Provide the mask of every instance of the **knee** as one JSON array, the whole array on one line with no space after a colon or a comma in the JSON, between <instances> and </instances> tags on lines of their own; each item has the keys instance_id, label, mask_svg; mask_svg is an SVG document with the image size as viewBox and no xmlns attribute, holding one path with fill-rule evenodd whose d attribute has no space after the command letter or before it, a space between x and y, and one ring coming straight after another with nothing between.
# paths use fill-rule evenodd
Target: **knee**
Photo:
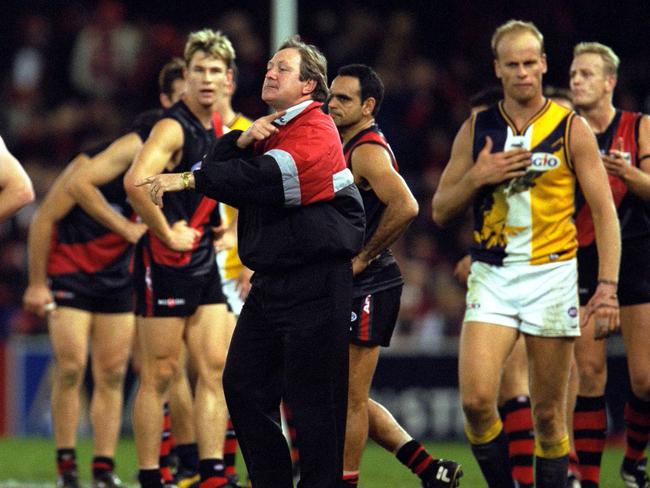
<instances>
[{"instance_id":1,"label":"knee","mask_svg":"<svg viewBox=\"0 0 650 488\"><path fill-rule=\"evenodd\" d=\"M470 395L464 395L462 399L462 408L465 415L470 424L475 421L479 421L491 416L495 409L495 401L493 397L485 393L475 392Z\"/></svg>"},{"instance_id":2,"label":"knee","mask_svg":"<svg viewBox=\"0 0 650 488\"><path fill-rule=\"evenodd\" d=\"M158 359L151 363L146 369L147 371L143 375L142 381L155 389L160 395L167 391L179 369L178 361L167 358L165 359Z\"/></svg>"},{"instance_id":3,"label":"knee","mask_svg":"<svg viewBox=\"0 0 650 488\"><path fill-rule=\"evenodd\" d=\"M110 366L99 368L99 371L95 375L94 379L97 387L99 388L111 390L121 390L124 383L124 379L126 374L126 365L110 365Z\"/></svg>"},{"instance_id":4,"label":"knee","mask_svg":"<svg viewBox=\"0 0 650 488\"><path fill-rule=\"evenodd\" d=\"M224 371L226 362L226 354L215 354L203 359L204 365L200 370L200 372L205 379L209 381L222 381L224 375Z\"/></svg>"},{"instance_id":5,"label":"knee","mask_svg":"<svg viewBox=\"0 0 650 488\"><path fill-rule=\"evenodd\" d=\"M564 419L563 410L559 402L543 402L533 406L533 416L535 424L536 433L541 439L556 438L564 432Z\"/></svg>"},{"instance_id":6,"label":"knee","mask_svg":"<svg viewBox=\"0 0 650 488\"><path fill-rule=\"evenodd\" d=\"M642 375L635 375L631 376L630 380L631 386L632 391L636 397L646 402L650 401L650 374L646 374Z\"/></svg>"},{"instance_id":7,"label":"knee","mask_svg":"<svg viewBox=\"0 0 650 488\"><path fill-rule=\"evenodd\" d=\"M587 361L586 363L580 364L578 368L580 384L580 393L592 396L601 393L605 386L607 373L606 364L604 363L593 361Z\"/></svg>"},{"instance_id":8,"label":"knee","mask_svg":"<svg viewBox=\"0 0 650 488\"><path fill-rule=\"evenodd\" d=\"M85 364L72 361L62 361L57 364L56 372L59 383L63 388L77 388L81 383L85 370Z\"/></svg>"},{"instance_id":9,"label":"knee","mask_svg":"<svg viewBox=\"0 0 650 488\"><path fill-rule=\"evenodd\" d=\"M368 411L369 405L369 401L367 396L359 394L354 394L351 390L348 399L348 406L347 408L349 413L356 414Z\"/></svg>"}]
</instances>

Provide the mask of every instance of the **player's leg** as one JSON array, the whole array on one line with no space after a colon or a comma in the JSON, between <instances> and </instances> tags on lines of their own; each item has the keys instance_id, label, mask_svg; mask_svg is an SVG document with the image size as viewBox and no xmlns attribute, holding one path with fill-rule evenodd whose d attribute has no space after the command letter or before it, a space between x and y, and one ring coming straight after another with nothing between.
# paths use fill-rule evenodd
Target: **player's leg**
<instances>
[{"instance_id":1,"label":"player's leg","mask_svg":"<svg viewBox=\"0 0 650 488\"><path fill-rule=\"evenodd\" d=\"M508 447L513 477L518 483L521 488L532 487L534 481L533 464L534 440L532 414L529 394L528 375L528 368L524 337L520 336L504 366L499 393L499 410L508 439Z\"/></svg>"},{"instance_id":2,"label":"player's leg","mask_svg":"<svg viewBox=\"0 0 650 488\"><path fill-rule=\"evenodd\" d=\"M132 312L125 313L98 313L94 314L91 336L92 355L91 355L94 386L90 410L94 433L93 476L96 482L101 481L107 488L120 483L111 475L114 465L114 455L121 426L123 403L123 394L124 382L134 335L135 319Z\"/></svg>"},{"instance_id":3,"label":"player's leg","mask_svg":"<svg viewBox=\"0 0 650 488\"><path fill-rule=\"evenodd\" d=\"M459 386L462 405L466 420L466 434L472 446L472 450L484 476L490 487L514 487L509 460L506 435L497 411L497 397L504 364L516 341L519 332L514 328L479 322L465 322L461 332L459 356Z\"/></svg>"},{"instance_id":4,"label":"player's leg","mask_svg":"<svg viewBox=\"0 0 650 488\"><path fill-rule=\"evenodd\" d=\"M647 458L645 453L650 435L650 346L650 319L650 302L636 305L625 306L621 307L621 318L622 332L626 349L631 388L631 394L625 407L626 439L626 448L621 473L628 487L643 486L649 484L646 472Z\"/></svg>"},{"instance_id":5,"label":"player's leg","mask_svg":"<svg viewBox=\"0 0 650 488\"><path fill-rule=\"evenodd\" d=\"M92 317L90 312L75 308L60 306L48 315L48 329L54 357L54 371L52 384L51 407L55 444L57 451L57 466L61 486L76 486L77 481L76 450L76 435L80 412L80 390L87 363L89 335Z\"/></svg>"},{"instance_id":6,"label":"player's leg","mask_svg":"<svg viewBox=\"0 0 650 488\"><path fill-rule=\"evenodd\" d=\"M223 445L228 417L222 383L223 372L230 339L230 329L227 324L227 308L225 304L199 305L194 314L189 318L186 333L188 352L197 366L198 377L195 392L194 415L200 461L199 466L202 484L210 478L219 478L213 482L226 483L223 461Z\"/></svg>"},{"instance_id":7,"label":"player's leg","mask_svg":"<svg viewBox=\"0 0 650 488\"><path fill-rule=\"evenodd\" d=\"M160 478L155 483L154 474L158 469L161 434L163 422L163 405L174 375L178 373L180 350L186 318L182 317L137 317L136 322L141 355L141 375L133 411L133 424L137 455L140 468L140 481L143 487L159 486Z\"/></svg>"},{"instance_id":8,"label":"player's leg","mask_svg":"<svg viewBox=\"0 0 650 488\"><path fill-rule=\"evenodd\" d=\"M581 331L581 336L576 339L575 346L575 358L578 374L578 391L573 418L573 429L576 452L578 459L580 476L585 488L597 487L599 483L601 460L605 445L607 425L607 419L605 397L605 389L607 378L606 347L606 341L594 339L595 321L592 317ZM581 315L585 311L581 309Z\"/></svg>"},{"instance_id":9,"label":"player's leg","mask_svg":"<svg viewBox=\"0 0 650 488\"><path fill-rule=\"evenodd\" d=\"M535 486L539 488L549 488L565 486L568 472L568 458L570 447L566 421L566 400L570 369L573 353L574 338L560 337L539 337L527 335L526 342L530 373L530 388L534 419L536 444L535 449L536 461Z\"/></svg>"}]
</instances>

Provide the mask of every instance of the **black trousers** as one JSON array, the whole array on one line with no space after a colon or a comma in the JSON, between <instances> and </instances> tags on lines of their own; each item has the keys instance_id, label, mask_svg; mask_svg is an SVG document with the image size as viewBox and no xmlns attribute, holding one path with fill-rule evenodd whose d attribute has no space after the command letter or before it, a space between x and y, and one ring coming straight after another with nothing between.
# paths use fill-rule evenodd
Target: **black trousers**
<instances>
[{"instance_id":1,"label":"black trousers","mask_svg":"<svg viewBox=\"0 0 650 488\"><path fill-rule=\"evenodd\" d=\"M285 272L254 275L252 288L238 321L229 350L223 381L228 407L254 488L289 488L293 487L290 453L281 429L279 409L281 398L292 408L300 453L301 488L333 488L339 486L341 481L347 404L349 331L351 311L352 278L350 261L341 259L306 266Z\"/></svg>"}]
</instances>

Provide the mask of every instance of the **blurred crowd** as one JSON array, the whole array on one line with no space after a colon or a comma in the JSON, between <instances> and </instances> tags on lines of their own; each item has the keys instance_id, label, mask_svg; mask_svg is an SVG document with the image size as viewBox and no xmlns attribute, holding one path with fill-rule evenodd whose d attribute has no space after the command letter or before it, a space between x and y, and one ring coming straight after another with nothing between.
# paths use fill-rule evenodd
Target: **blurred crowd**
<instances>
[{"instance_id":1,"label":"blurred crowd","mask_svg":"<svg viewBox=\"0 0 650 488\"><path fill-rule=\"evenodd\" d=\"M468 218L451 228L438 229L430 219L430 202L450 151L455 132L469 113L468 97L494 82L489 40L495 26L511 17L534 21L544 34L550 69L545 81L556 86L566 86L572 46L579 41L595 40L611 45L623 60L615 104L624 109L650 111L650 43L642 19L648 17L641 2L617 2L617 15L604 3L581 0L567 5L559 0L547 0L542 8L523 5L506 12L506 2L494 0L472 6L465 2L418 2L414 1L338 2L333 6L310 0L299 1L299 31L304 39L321 47L329 60L330 80L341 65L358 61L374 66L386 84L386 97L377 120L395 151L401 171L420 203L420 215L393 249L406 279L399 322L393 345L399 350L418 352L452 352L464 311L464 291L453 275L455 261L464 255L471 239L471 222ZM10 2L9 16L0 22L0 94L0 133L31 176L38 198L42 198L58 173L80 150L99 142L113 139L128 128L136 112L157 106L157 72L173 56L181 55L187 33L205 26L225 31L235 46L239 71L234 107L252 119L266 113L259 95L270 45L270 2L218 3L222 10L215 12L215 2L192 0L180 6L156 5L152 2L108 0L72 2L57 0L48 2ZM37 202L0 227L0 340L12 333L44 333L46 324L21 310L20 300L26 284L26 234Z\"/></svg>"}]
</instances>

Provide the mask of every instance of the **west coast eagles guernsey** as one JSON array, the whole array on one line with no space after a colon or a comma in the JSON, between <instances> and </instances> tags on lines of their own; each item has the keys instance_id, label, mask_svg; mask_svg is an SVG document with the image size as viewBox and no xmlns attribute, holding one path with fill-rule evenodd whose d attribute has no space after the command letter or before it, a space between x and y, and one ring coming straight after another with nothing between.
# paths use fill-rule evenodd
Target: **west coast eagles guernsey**
<instances>
[{"instance_id":1,"label":"west coast eagles guernsey","mask_svg":"<svg viewBox=\"0 0 650 488\"><path fill-rule=\"evenodd\" d=\"M475 115L472 120L473 156L475 162L489 135L494 143L492 151L498 152L518 147L527 148L532 154L532 163L524 175L499 184L482 187L474 201L474 242L471 249L472 259L495 265L505 265L517 263L534 265L567 260L575 257L577 248L576 229L573 221L575 190L575 176L569 154L570 127L574 112L547 99L545 106L519 131L503 109L503 101Z\"/></svg>"}]
</instances>

